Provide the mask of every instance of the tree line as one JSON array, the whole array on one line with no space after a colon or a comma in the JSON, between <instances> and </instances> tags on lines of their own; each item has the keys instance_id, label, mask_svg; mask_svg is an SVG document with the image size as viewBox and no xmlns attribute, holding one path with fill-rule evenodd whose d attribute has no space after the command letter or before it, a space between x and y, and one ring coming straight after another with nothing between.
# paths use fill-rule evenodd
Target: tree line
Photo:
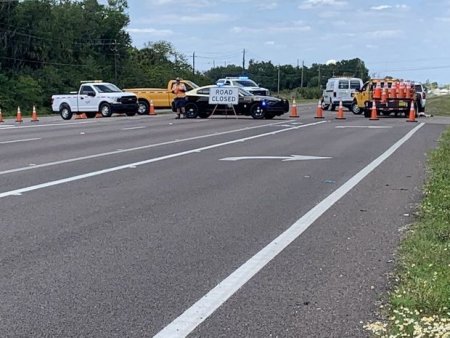
<instances>
[{"instance_id":1,"label":"tree line","mask_svg":"<svg viewBox=\"0 0 450 338\"><path fill-rule=\"evenodd\" d=\"M25 0L0 2L0 107L5 112L14 112L19 105L30 109L34 105L48 111L51 105L50 98L52 94L65 93L77 89L82 80L101 79L108 82L112 82L123 88L129 87L165 87L168 80L180 76L201 85L214 83L220 77L245 75L275 93L286 90L300 90L300 95L318 97L328 78L334 75L348 75L368 79L368 70L361 59L344 60L335 64L314 64L310 67L297 67L290 65L275 66L270 62L250 60L247 69L234 65L223 67L215 67L205 72L194 71L187 58L177 51L169 41L149 42L141 49L132 46L131 38L126 29L130 20L127 11L128 5L126 0L108 0L108 4L99 4L97 0Z\"/></svg>"}]
</instances>

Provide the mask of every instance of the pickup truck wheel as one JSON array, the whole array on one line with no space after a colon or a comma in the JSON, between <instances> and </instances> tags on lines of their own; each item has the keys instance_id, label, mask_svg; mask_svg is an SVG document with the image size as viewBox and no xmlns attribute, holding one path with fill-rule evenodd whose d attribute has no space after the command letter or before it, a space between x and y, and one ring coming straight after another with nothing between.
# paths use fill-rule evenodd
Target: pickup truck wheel
<instances>
[{"instance_id":1,"label":"pickup truck wheel","mask_svg":"<svg viewBox=\"0 0 450 338\"><path fill-rule=\"evenodd\" d=\"M353 102L351 108L351 112L352 110L353 114L358 115L362 114L363 111L362 110L357 104L356 102Z\"/></svg>"},{"instance_id":2,"label":"pickup truck wheel","mask_svg":"<svg viewBox=\"0 0 450 338\"><path fill-rule=\"evenodd\" d=\"M99 110L101 113L103 117L110 117L112 115L112 111L110 105L107 103L102 103L99 108Z\"/></svg>"},{"instance_id":3,"label":"pickup truck wheel","mask_svg":"<svg viewBox=\"0 0 450 338\"><path fill-rule=\"evenodd\" d=\"M73 114L70 108L67 104L62 104L60 107L59 111L61 118L65 120L69 120L72 118Z\"/></svg>"},{"instance_id":4,"label":"pickup truck wheel","mask_svg":"<svg viewBox=\"0 0 450 338\"><path fill-rule=\"evenodd\" d=\"M251 106L250 111L251 116L255 119L262 119L265 117L265 113L263 109L262 109L258 103L256 103Z\"/></svg>"},{"instance_id":5,"label":"pickup truck wheel","mask_svg":"<svg viewBox=\"0 0 450 338\"><path fill-rule=\"evenodd\" d=\"M336 105L335 105L331 102L330 101L329 110L331 111L335 111Z\"/></svg>"},{"instance_id":6,"label":"pickup truck wheel","mask_svg":"<svg viewBox=\"0 0 450 338\"><path fill-rule=\"evenodd\" d=\"M321 105L322 109L324 110L328 110L328 109L330 105L325 103L326 102L322 100Z\"/></svg>"},{"instance_id":7,"label":"pickup truck wheel","mask_svg":"<svg viewBox=\"0 0 450 338\"><path fill-rule=\"evenodd\" d=\"M138 109L137 113L140 115L148 115L149 113L149 106L148 102L143 100L139 100L138 103Z\"/></svg>"},{"instance_id":8,"label":"pickup truck wheel","mask_svg":"<svg viewBox=\"0 0 450 338\"><path fill-rule=\"evenodd\" d=\"M185 117L188 118L195 118L198 116L199 112L198 106L196 104L192 103L188 103L185 107Z\"/></svg>"}]
</instances>

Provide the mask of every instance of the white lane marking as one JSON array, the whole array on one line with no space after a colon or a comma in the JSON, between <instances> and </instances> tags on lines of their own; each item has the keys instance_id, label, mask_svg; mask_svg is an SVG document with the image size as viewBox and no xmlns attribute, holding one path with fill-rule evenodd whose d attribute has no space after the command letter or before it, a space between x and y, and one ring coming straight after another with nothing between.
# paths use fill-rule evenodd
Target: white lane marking
<instances>
[{"instance_id":1,"label":"white lane marking","mask_svg":"<svg viewBox=\"0 0 450 338\"><path fill-rule=\"evenodd\" d=\"M389 129L393 127L391 126L336 126L335 128L341 129L346 128L359 128L376 129Z\"/></svg>"},{"instance_id":2,"label":"white lane marking","mask_svg":"<svg viewBox=\"0 0 450 338\"><path fill-rule=\"evenodd\" d=\"M166 338L185 337L204 321L227 300L281 252L292 242L296 239L314 222L324 213L383 162L392 155L395 151L415 134L425 123L421 123L409 132L382 154L309 211L299 219L280 235L241 266L200 299L188 309L153 337L160 338Z\"/></svg>"},{"instance_id":3,"label":"white lane marking","mask_svg":"<svg viewBox=\"0 0 450 338\"><path fill-rule=\"evenodd\" d=\"M145 126L134 126L136 127L131 127L123 128L120 130L127 130L142 129L147 127Z\"/></svg>"},{"instance_id":4,"label":"white lane marking","mask_svg":"<svg viewBox=\"0 0 450 338\"><path fill-rule=\"evenodd\" d=\"M41 140L41 138L31 138L29 139L23 139L7 141L1 141L0 144L6 144L22 142L26 142L30 141Z\"/></svg>"},{"instance_id":5,"label":"white lane marking","mask_svg":"<svg viewBox=\"0 0 450 338\"><path fill-rule=\"evenodd\" d=\"M270 126L274 125L274 122L269 124L259 125L258 126L248 127L227 131L221 132L217 132L209 134L182 139L178 139L161 143L142 146L125 149L118 149L114 151L84 156L83 157L73 158L48 163L38 164L33 167L24 167L0 171L0 175L18 172L28 170L68 163L90 159L122 153L129 152L151 148L166 145L205 138L221 135L244 131L254 129ZM275 124L285 123L283 122L277 122Z\"/></svg>"},{"instance_id":6,"label":"white lane marking","mask_svg":"<svg viewBox=\"0 0 450 338\"><path fill-rule=\"evenodd\" d=\"M146 160L127 164L97 171L74 176L27 187L4 192L0 194L0 198L2 198L49 187L63 184L109 173L126 169L133 168L138 166L165 160L199 152L246 141L268 136L273 135L273 132L269 133L265 133L222 143L216 144L181 152ZM287 129L280 130L276 133L280 133L305 127L317 125L326 121L323 121L294 127Z\"/></svg>"},{"instance_id":7,"label":"white lane marking","mask_svg":"<svg viewBox=\"0 0 450 338\"><path fill-rule=\"evenodd\" d=\"M98 122L95 120L93 121L81 121L77 122L59 123L44 124L32 125L12 125L11 124L9 128L4 128L5 129L12 129L37 128L47 127L58 126L76 126L82 124L90 124ZM0 129L4 129L2 128L0 128Z\"/></svg>"},{"instance_id":8,"label":"white lane marking","mask_svg":"<svg viewBox=\"0 0 450 338\"><path fill-rule=\"evenodd\" d=\"M234 157L222 158L221 161L237 161L242 160L263 159L275 159L285 161L300 161L307 160L326 159L330 159L331 157L306 156L302 155L292 155L290 156L254 156Z\"/></svg>"}]
</instances>

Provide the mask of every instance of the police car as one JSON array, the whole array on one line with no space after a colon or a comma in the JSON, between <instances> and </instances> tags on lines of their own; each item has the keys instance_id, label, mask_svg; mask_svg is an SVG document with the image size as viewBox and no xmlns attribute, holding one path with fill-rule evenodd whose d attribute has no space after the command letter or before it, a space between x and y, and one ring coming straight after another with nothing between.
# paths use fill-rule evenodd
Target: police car
<instances>
[{"instance_id":1,"label":"police car","mask_svg":"<svg viewBox=\"0 0 450 338\"><path fill-rule=\"evenodd\" d=\"M267 89L262 87L259 87L257 83L247 77L241 77L228 77L217 80L216 84L219 86L229 85L230 86L242 87L244 89L254 95L263 96L269 96L271 92Z\"/></svg>"}]
</instances>

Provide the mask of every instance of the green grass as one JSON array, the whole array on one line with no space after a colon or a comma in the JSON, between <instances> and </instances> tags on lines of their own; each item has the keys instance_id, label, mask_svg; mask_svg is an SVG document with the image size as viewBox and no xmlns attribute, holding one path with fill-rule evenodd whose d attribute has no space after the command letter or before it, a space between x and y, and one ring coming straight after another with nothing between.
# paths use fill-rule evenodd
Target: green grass
<instances>
[{"instance_id":1,"label":"green grass","mask_svg":"<svg viewBox=\"0 0 450 338\"><path fill-rule=\"evenodd\" d=\"M445 96L440 96L430 97L427 99L426 106L426 112L435 116L450 116L450 95L443 95Z\"/></svg>"},{"instance_id":2,"label":"green grass","mask_svg":"<svg viewBox=\"0 0 450 338\"><path fill-rule=\"evenodd\" d=\"M407 236L403 241L399 250L398 268L396 272L396 285L390 296L388 321L369 324L365 327L376 336L387 337L450 337L450 128L441 137L439 147L431 153L428 163L429 177L425 187L425 195L419 210L418 222L412 226Z\"/></svg>"}]
</instances>

